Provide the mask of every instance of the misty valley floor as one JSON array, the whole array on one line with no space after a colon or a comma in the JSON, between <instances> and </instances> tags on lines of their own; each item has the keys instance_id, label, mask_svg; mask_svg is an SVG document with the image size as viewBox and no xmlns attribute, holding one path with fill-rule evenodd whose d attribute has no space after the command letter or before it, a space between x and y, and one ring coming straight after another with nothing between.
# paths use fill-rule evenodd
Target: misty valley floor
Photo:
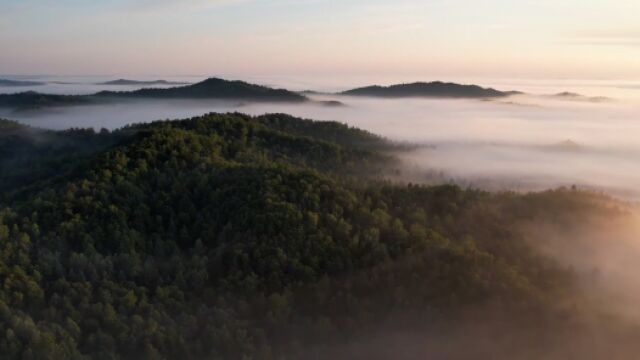
<instances>
[{"instance_id":1,"label":"misty valley floor","mask_svg":"<svg viewBox=\"0 0 640 360\"><path fill-rule=\"evenodd\" d=\"M640 115L640 104L633 89L618 89L614 84L575 88L565 83L545 85L525 83L503 84L501 88L526 89L529 94L487 99L405 98L378 98L337 94L305 93L309 100L296 103L221 99L143 99L136 97L111 102L71 106L49 107L15 110L0 107L0 116L38 127L60 130L72 128L116 129L127 125L158 120L200 116L209 112L240 112L255 115L270 113L286 113L313 119L336 120L383 136L391 140L422 146L411 153L403 153L401 159L407 166L417 169L411 177L414 182L433 182L452 181L464 187L469 186L491 190L541 190L564 186L605 192L625 200L636 200L640 198L636 185L640 180L640 164L636 160L640 154L635 135L640 131L637 120ZM86 94L128 89L135 92L134 86L95 85L106 79L101 78L82 83L77 79L68 79L69 85L51 84L32 88L38 91L51 91L55 94ZM566 85L569 90L589 94L584 96L568 96ZM339 101L343 106L326 106L330 101ZM601 97L609 101L589 101ZM193 78L175 80L195 82ZM433 179L431 173L444 174Z\"/></svg>"}]
</instances>

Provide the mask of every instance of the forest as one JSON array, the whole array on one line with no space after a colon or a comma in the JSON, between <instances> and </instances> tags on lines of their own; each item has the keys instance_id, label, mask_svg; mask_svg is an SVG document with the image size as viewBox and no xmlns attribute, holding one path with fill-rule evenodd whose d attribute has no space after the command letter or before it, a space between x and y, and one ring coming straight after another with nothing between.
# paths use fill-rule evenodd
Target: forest
<instances>
[{"instance_id":1,"label":"forest","mask_svg":"<svg viewBox=\"0 0 640 360\"><path fill-rule=\"evenodd\" d=\"M526 224L546 224L562 229L582 224L586 219L625 216L629 206L595 193L566 188L527 194L493 193L446 184L431 186L388 180L402 175L393 155L404 147L371 133L334 122L319 122L278 114L256 116L214 113L194 118L138 124L115 130L72 129L64 131L43 130L0 119L0 357L10 359L275 359L473 358L514 359L571 358L581 351L597 359L601 349L589 342L568 350L565 340L570 336L611 336L611 346L635 343L638 327L623 324L607 334L589 332L584 315L587 310L574 269L539 251L535 242L544 240L544 231L521 232Z\"/></svg>"}]
</instances>

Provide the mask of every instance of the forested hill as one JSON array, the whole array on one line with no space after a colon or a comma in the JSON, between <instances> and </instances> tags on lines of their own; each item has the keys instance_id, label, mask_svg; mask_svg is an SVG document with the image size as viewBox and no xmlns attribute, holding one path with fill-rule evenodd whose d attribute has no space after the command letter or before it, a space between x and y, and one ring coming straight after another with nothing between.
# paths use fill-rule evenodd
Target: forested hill
<instances>
[{"instance_id":1,"label":"forested hill","mask_svg":"<svg viewBox=\"0 0 640 360\"><path fill-rule=\"evenodd\" d=\"M343 95L380 97L396 98L403 97L430 97L453 98L485 98L502 97L515 94L517 92L505 92L490 88L485 88L475 85L465 85L453 83L441 82L418 82L406 84L400 84L388 86L381 86L375 85L348 90L341 93Z\"/></svg>"},{"instance_id":2,"label":"forested hill","mask_svg":"<svg viewBox=\"0 0 640 360\"><path fill-rule=\"evenodd\" d=\"M195 84L177 87L167 88L148 88L127 92L118 92L104 91L96 94L96 96L109 96L143 98L162 98L195 99L208 98L223 99L246 100L277 101L283 101L296 102L305 101L306 97L296 93L283 89L275 89L259 85L252 84L241 81L230 81L217 78L210 78Z\"/></svg>"},{"instance_id":3,"label":"forested hill","mask_svg":"<svg viewBox=\"0 0 640 360\"><path fill-rule=\"evenodd\" d=\"M217 78L210 78L196 84L166 88L147 88L131 91L103 91L89 95L66 95L44 94L32 91L12 94L0 94L0 107L19 109L28 109L58 106L82 105L106 103L128 99L213 99L270 102L303 102L308 100L305 96L283 89L275 89L259 85L252 84L241 81L230 81Z\"/></svg>"},{"instance_id":4,"label":"forested hill","mask_svg":"<svg viewBox=\"0 0 640 360\"><path fill-rule=\"evenodd\" d=\"M96 103L92 96L82 95L70 95L44 94L33 91L27 91L13 94L0 94L0 108L20 109L21 110L63 106L84 105Z\"/></svg>"},{"instance_id":5,"label":"forested hill","mask_svg":"<svg viewBox=\"0 0 640 360\"><path fill-rule=\"evenodd\" d=\"M580 222L588 215L615 212L598 196L565 189L532 195L489 194L448 185L433 187L389 183L378 179L395 161L385 152L394 146L374 135L336 123L314 122L277 114L257 117L238 114L212 114L190 119L137 125L114 131L71 130L64 132L49 132L0 121L0 193L0 354L7 359L232 359L417 358L388 344L385 336L370 344L368 340L385 333L418 335L424 345L476 307L488 322L509 321L519 331L518 346L533 351L562 353L561 335L575 333L573 273L533 250L515 229L518 222L545 218L564 228ZM484 331L448 340L454 344L475 336L495 338L494 347L508 355L515 331ZM477 346L452 346L461 359L477 355ZM494 305L500 312L488 312Z\"/></svg>"},{"instance_id":6,"label":"forested hill","mask_svg":"<svg viewBox=\"0 0 640 360\"><path fill-rule=\"evenodd\" d=\"M63 131L51 131L28 127L12 121L0 120L0 191L5 198L10 194L27 189L41 181L50 181L66 174L75 173L80 166L95 160L94 156L117 144L136 140L160 129L170 128L175 132L188 130L189 135L218 137L219 148L208 148L201 151L211 151L212 155L224 148L226 156L242 156L244 161L267 162L276 161L281 158L287 159L282 163L304 165L318 170L356 174L360 171L379 170L391 157L375 151L389 149L393 146L376 135L335 122L315 122L280 114L266 115L253 118L240 114L233 114L191 119L183 121L157 122L149 124L137 124L112 132L103 129L97 133L91 129L71 129ZM232 141L239 136L243 144Z\"/></svg>"}]
</instances>

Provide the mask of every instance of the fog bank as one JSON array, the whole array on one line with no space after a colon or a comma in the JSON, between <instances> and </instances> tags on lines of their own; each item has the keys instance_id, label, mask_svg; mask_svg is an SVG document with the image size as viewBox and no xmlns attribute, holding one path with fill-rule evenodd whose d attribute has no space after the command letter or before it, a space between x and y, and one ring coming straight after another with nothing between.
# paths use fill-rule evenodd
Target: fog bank
<instances>
[{"instance_id":1,"label":"fog bank","mask_svg":"<svg viewBox=\"0 0 640 360\"><path fill-rule=\"evenodd\" d=\"M419 99L384 99L312 94L312 100L340 100L345 106L328 106L316 101L300 104L245 103L241 101L187 100L130 101L117 104L51 108L28 111L11 111L0 109L0 116L43 128L62 129L71 127L118 128L128 124L201 115L205 113L237 111L256 115L277 112L319 120L334 120L371 131L395 141L408 142L423 146L414 151L400 155L406 167L404 174L414 181L432 182L455 181L465 185L487 188L491 190L536 190L560 186L572 186L601 190L630 199L640 198L636 183L640 183L640 149L637 137L640 132L640 90L609 84L573 84L578 86L563 88L514 82L502 84L501 89L524 89L541 95L526 95L488 101L475 100ZM586 98L573 98L548 96L565 90L581 92ZM610 101L590 102L587 97L610 96ZM190 80L186 79L167 78L171 80Z\"/></svg>"}]
</instances>

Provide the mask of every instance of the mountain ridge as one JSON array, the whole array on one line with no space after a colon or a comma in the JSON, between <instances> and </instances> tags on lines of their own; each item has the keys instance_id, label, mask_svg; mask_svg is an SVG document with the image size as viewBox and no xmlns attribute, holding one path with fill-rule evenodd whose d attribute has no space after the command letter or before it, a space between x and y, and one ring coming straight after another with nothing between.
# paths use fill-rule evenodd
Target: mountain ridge
<instances>
[{"instance_id":1,"label":"mountain ridge","mask_svg":"<svg viewBox=\"0 0 640 360\"><path fill-rule=\"evenodd\" d=\"M42 82L30 81L20 80L0 79L0 86L15 87L40 86L46 84Z\"/></svg>"},{"instance_id":2,"label":"mountain ridge","mask_svg":"<svg viewBox=\"0 0 640 360\"><path fill-rule=\"evenodd\" d=\"M87 95L67 95L45 94L32 91L10 94L0 94L0 107L7 107L19 109L27 109L58 106L83 105L97 104L120 99L211 99L238 100L262 102L304 102L309 100L306 96L284 89L277 89L236 80L232 81L212 77L198 83L182 86L166 88L145 88L129 91L102 91Z\"/></svg>"},{"instance_id":3,"label":"mountain ridge","mask_svg":"<svg viewBox=\"0 0 640 360\"><path fill-rule=\"evenodd\" d=\"M450 82L436 81L431 82L417 82L398 84L386 86L374 85L356 88L344 91L338 94L344 95L357 96L386 97L391 98L414 97L464 98L488 98L503 97L521 93L514 91L501 91L491 88L487 88L472 84L468 85Z\"/></svg>"},{"instance_id":4,"label":"mountain ridge","mask_svg":"<svg viewBox=\"0 0 640 360\"><path fill-rule=\"evenodd\" d=\"M194 84L168 88L146 88L125 92L105 91L97 92L94 96L153 98L211 98L224 99L257 100L282 101L304 101L307 97L284 89L278 89L249 83L244 81L236 80L225 80L220 78L212 77Z\"/></svg>"}]
</instances>

